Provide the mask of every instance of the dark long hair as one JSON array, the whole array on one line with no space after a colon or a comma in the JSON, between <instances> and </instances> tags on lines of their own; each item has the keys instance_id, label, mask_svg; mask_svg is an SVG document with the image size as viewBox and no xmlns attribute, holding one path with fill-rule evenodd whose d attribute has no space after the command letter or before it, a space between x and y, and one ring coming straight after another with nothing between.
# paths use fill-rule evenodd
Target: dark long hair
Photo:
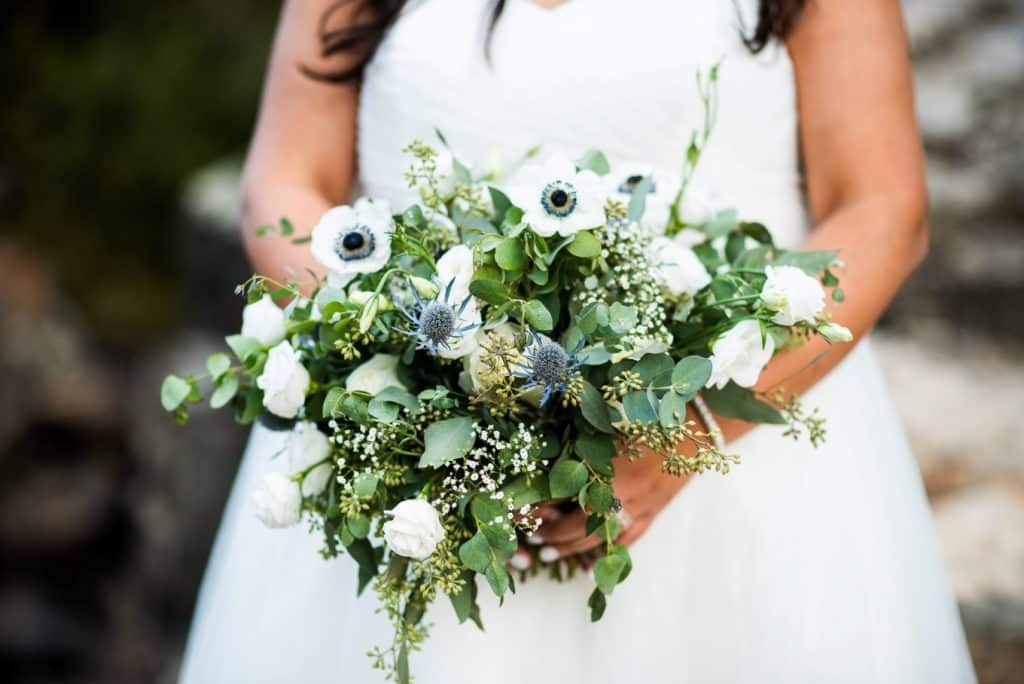
<instances>
[{"instance_id":1,"label":"dark long hair","mask_svg":"<svg viewBox=\"0 0 1024 684\"><path fill-rule=\"evenodd\" d=\"M312 78L331 83L349 83L359 80L367 63L371 60L378 46L406 4L406 0L337 0L322 14L318 28L321 57L326 58L346 54L350 57L349 64L336 71L323 72L303 66L303 71ZM742 35L743 41L752 52L759 52L774 39L784 38L794 24L807 0L760 0L757 22L752 32ZM487 24L487 40L484 45L485 54L489 60L490 37L505 8L506 0L495 0ZM349 4L352 21L342 28L330 28L332 17Z\"/></svg>"}]
</instances>

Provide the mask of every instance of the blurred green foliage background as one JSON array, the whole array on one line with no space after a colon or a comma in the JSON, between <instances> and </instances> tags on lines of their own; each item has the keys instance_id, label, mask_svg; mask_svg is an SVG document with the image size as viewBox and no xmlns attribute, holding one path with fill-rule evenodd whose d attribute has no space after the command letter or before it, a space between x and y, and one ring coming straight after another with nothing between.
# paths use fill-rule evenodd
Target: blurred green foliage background
<instances>
[{"instance_id":1,"label":"blurred green foliage background","mask_svg":"<svg viewBox=\"0 0 1024 684\"><path fill-rule=\"evenodd\" d=\"M42 0L30 3L5 3L0 40L5 62L5 97L0 112L0 219L18 239L47 257L96 329L108 342L129 344L170 331L179 321L183 310L175 280L180 273L180 201L183 181L200 166L244 149L255 114L261 79L278 9L277 3L235 0L162 2L66 1Z\"/></svg>"}]
</instances>

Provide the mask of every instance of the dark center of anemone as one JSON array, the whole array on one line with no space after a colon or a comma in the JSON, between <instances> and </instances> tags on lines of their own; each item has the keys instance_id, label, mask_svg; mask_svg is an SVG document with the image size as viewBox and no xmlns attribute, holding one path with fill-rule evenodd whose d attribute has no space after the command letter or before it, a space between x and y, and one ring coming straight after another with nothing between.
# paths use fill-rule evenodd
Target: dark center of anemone
<instances>
[{"instance_id":1,"label":"dark center of anemone","mask_svg":"<svg viewBox=\"0 0 1024 684\"><path fill-rule=\"evenodd\" d=\"M640 183L644 180L645 176L640 174L635 174L627 177L621 184L618 189L619 192L623 194L632 194ZM647 191L648 195L656 192L654 183L652 178L650 186Z\"/></svg>"},{"instance_id":2,"label":"dark center of anemone","mask_svg":"<svg viewBox=\"0 0 1024 684\"><path fill-rule=\"evenodd\" d=\"M359 232L350 232L343 237L342 246L347 250L359 250L365 243L365 237Z\"/></svg>"},{"instance_id":3,"label":"dark center of anemone","mask_svg":"<svg viewBox=\"0 0 1024 684\"><path fill-rule=\"evenodd\" d=\"M555 189L550 196L550 200L553 206L560 208L564 207L569 202L569 195L564 189Z\"/></svg>"},{"instance_id":4,"label":"dark center of anemone","mask_svg":"<svg viewBox=\"0 0 1024 684\"><path fill-rule=\"evenodd\" d=\"M554 384L563 380L569 365L569 357L563 347L553 342L547 342L540 345L534 353L533 374L536 380L544 384Z\"/></svg>"},{"instance_id":5,"label":"dark center of anemone","mask_svg":"<svg viewBox=\"0 0 1024 684\"><path fill-rule=\"evenodd\" d=\"M455 331L456 315L451 307L441 302L431 302L424 307L419 317L419 331L424 338L435 345L445 342Z\"/></svg>"}]
</instances>

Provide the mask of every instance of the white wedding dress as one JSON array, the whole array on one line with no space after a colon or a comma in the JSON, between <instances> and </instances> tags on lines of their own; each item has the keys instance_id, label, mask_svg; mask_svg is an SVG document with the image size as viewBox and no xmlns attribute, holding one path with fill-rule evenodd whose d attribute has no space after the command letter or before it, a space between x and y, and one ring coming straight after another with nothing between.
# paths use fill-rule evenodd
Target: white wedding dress
<instances>
[{"instance_id":1,"label":"white wedding dress","mask_svg":"<svg viewBox=\"0 0 1024 684\"><path fill-rule=\"evenodd\" d=\"M744 460L730 475L704 474L685 487L632 549L635 571L613 594L604 620L592 625L585 602L593 584L589 575L561 585L540 577L524 583L500 610L485 584L480 591L485 632L457 623L446 598L427 613L433 632L424 650L411 656L418 684L614 684L863 683L937 684L975 681L959 618L944 572L920 477L867 341L805 397L828 418L828 441L820 450L784 437L776 427L759 427L731 446ZM753 57L741 43L737 11L732 0L572 0L551 11L524 0L510 0L493 36L491 66L483 58L482 40L487 0L429 0L411 3L386 38L366 73L360 104L358 162L362 193L391 200L397 210L413 199L401 178L408 161L400 149L413 138L432 140L435 125L463 159L510 161L539 141L575 154L599 146L612 160L637 160L674 173L700 115L695 83L696 71L722 58L719 122L698 177L747 217L765 222L784 245L799 246L808 229L799 163L793 68L781 45ZM304 527L268 530L254 518L246 497L266 471L284 468L283 436L256 427L231 495L198 602L180 681L186 684L281 682L381 683L365 652L391 636L371 591L356 599L356 564L346 557L325 562L317 553L321 541ZM748 0L740 7L750 18L756 2Z\"/></svg>"}]
</instances>

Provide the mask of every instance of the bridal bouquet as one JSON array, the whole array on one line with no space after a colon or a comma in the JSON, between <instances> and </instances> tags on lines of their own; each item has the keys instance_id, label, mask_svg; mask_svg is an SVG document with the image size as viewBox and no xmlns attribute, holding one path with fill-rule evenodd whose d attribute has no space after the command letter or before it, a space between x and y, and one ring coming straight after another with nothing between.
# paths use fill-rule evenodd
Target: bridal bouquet
<instances>
[{"instance_id":1,"label":"bridal bouquet","mask_svg":"<svg viewBox=\"0 0 1024 684\"><path fill-rule=\"evenodd\" d=\"M760 395L751 389L773 354L818 334L833 342L850 340L850 333L823 314L827 288L840 301L834 252L792 252L776 247L767 228L723 209L695 219L685 194L714 120L714 72L701 86L707 121L686 150L679 179L659 177L643 166L612 167L601 153L589 152L576 161L535 151L504 178L475 174L446 148L412 142L407 180L422 200L397 214L381 199L366 198L329 210L306 238L296 238L288 220L263 230L306 242L328 274L305 285L254 276L238 288L247 298L241 333L225 339L231 352L211 355L205 376L168 376L162 387L162 405L184 423L189 404L202 401L201 380L212 382L211 407L231 406L242 424L257 419L292 430L287 449L288 473L270 473L252 499L258 516L271 528L298 524L303 516L323 537L325 558L347 553L359 566L358 592L371 584L395 628L394 643L370 652L377 666L399 681L409 681L408 655L425 639L424 612L443 593L461 621L480 622L477 576L499 597L544 565L538 558L527 572L508 565L524 537L537 530L536 505L554 501L584 509L589 530L604 539L603 552L593 565L592 619L600 619L608 597L632 570L628 550L615 542L621 530L614 484L618 459L658 458L667 474L726 473L739 459L725 452L714 428L687 409L702 400L717 414L760 423L779 423L817 443L824 435L822 420L782 394ZM573 562L547 565L555 575L568 571Z\"/></svg>"}]
</instances>

